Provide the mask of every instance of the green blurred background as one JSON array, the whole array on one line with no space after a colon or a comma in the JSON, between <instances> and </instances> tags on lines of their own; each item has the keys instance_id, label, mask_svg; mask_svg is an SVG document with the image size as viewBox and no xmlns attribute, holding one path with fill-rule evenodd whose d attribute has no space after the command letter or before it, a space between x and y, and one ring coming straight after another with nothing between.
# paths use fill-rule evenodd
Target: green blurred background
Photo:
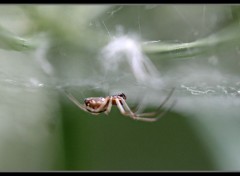
<instances>
[{"instance_id":1,"label":"green blurred background","mask_svg":"<svg viewBox=\"0 0 240 176\"><path fill-rule=\"evenodd\" d=\"M80 5L0 5L0 12L0 154L0 171L57 170L76 170L85 171L108 170L112 171L133 170L141 171L146 170L162 171L183 170L210 170L239 171L240 165L240 102L239 98L240 90L239 70L240 62L239 56L240 30L240 9L238 5L166 5L162 4L154 5ZM144 98L147 111L153 110L168 94L172 86L176 89L170 101L177 100L176 104L171 111L165 115L163 119L153 123L135 121L120 114L119 110L114 107L109 115L102 114L95 116L80 110L66 97L61 88L68 89L81 103L84 98L124 92L128 97L127 101L131 107L136 106ZM161 74L164 89L153 85L138 84L133 75L131 68L126 61L122 62L117 70L110 71L104 69L105 60L101 59L101 51L112 39L122 36L137 36L141 48Z\"/></svg>"}]
</instances>

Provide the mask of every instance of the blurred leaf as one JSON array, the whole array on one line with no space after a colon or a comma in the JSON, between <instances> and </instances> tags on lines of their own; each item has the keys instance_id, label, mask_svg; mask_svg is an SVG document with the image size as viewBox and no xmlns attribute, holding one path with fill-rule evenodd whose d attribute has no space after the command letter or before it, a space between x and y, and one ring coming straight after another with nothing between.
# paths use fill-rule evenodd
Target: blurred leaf
<instances>
[{"instance_id":1,"label":"blurred leaf","mask_svg":"<svg viewBox=\"0 0 240 176\"><path fill-rule=\"evenodd\" d=\"M25 51L35 49L36 47L31 40L20 37L12 33L1 26L0 27L0 48L11 50L21 51Z\"/></svg>"},{"instance_id":2,"label":"blurred leaf","mask_svg":"<svg viewBox=\"0 0 240 176\"><path fill-rule=\"evenodd\" d=\"M226 49L240 43L240 30L239 25L238 23L234 23L215 33L205 38L200 39L196 41L187 43L174 43L166 42L162 41L149 43L142 45L144 52L151 54L167 54L171 56L171 58L175 58L190 57L202 54L206 52L212 51L215 50L220 47Z\"/></svg>"},{"instance_id":3,"label":"blurred leaf","mask_svg":"<svg viewBox=\"0 0 240 176\"><path fill-rule=\"evenodd\" d=\"M99 43L102 44L102 42L106 42L107 40L104 41L104 37L101 37L100 41L98 35L94 30L91 30L91 25L92 21L103 13L107 10L113 6L109 5L100 6L96 5L84 5L50 6L46 5L42 6L26 5L28 6L22 6L22 8L27 15L32 21L32 32L40 32L45 31L51 34L54 40L61 40L58 42L62 44L63 40L65 44L69 43L82 46L88 48L92 50L100 46L95 44Z\"/></svg>"}]
</instances>

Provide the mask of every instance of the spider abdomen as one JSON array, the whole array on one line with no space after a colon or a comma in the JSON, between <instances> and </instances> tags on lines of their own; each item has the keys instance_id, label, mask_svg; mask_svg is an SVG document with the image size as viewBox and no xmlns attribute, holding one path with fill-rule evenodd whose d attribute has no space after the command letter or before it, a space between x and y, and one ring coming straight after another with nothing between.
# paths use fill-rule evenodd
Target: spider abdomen
<instances>
[{"instance_id":1,"label":"spider abdomen","mask_svg":"<svg viewBox=\"0 0 240 176\"><path fill-rule=\"evenodd\" d=\"M93 112L92 110L95 110L99 108L105 100L105 98L101 97L89 97L91 98L86 98L84 101L86 108L88 111ZM106 107L103 107L100 112L102 112L106 111Z\"/></svg>"}]
</instances>

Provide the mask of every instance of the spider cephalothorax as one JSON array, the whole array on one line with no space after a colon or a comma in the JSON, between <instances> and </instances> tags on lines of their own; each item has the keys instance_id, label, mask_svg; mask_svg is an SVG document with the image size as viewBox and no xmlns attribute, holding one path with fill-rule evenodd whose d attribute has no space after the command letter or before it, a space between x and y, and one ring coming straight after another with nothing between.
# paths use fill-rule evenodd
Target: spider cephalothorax
<instances>
[{"instance_id":1,"label":"spider cephalothorax","mask_svg":"<svg viewBox=\"0 0 240 176\"><path fill-rule=\"evenodd\" d=\"M123 93L116 95L119 96L123 98L125 101L126 99L126 95Z\"/></svg>"}]
</instances>

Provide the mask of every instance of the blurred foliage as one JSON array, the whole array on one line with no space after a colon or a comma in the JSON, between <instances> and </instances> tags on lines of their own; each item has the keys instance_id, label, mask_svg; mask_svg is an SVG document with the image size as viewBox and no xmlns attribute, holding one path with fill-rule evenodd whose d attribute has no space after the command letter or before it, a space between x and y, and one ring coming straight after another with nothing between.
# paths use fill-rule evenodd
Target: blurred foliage
<instances>
[{"instance_id":1,"label":"blurred foliage","mask_svg":"<svg viewBox=\"0 0 240 176\"><path fill-rule=\"evenodd\" d=\"M239 170L240 162L239 152L240 142L237 134L240 132L239 105L240 84L239 79L239 44L240 40L239 25L239 19L240 5L152 5L147 5L0 5L0 87L1 91L0 110L0 151L1 155L0 164L0 171L43 170ZM101 50L111 39L121 35L137 35L142 49L149 57L160 72L167 90L173 86L177 88L173 98L177 100L176 106L162 119L154 123L146 123L133 120L120 114L119 110L114 107L109 115L102 114L94 116L78 109L58 88L66 88L81 101L86 97L103 96L119 91L126 93L130 107L138 104L144 97L147 111L153 110L167 95L167 91L159 92L161 88L155 87L138 85L126 63L114 74L105 71L101 66Z\"/></svg>"}]
</instances>

